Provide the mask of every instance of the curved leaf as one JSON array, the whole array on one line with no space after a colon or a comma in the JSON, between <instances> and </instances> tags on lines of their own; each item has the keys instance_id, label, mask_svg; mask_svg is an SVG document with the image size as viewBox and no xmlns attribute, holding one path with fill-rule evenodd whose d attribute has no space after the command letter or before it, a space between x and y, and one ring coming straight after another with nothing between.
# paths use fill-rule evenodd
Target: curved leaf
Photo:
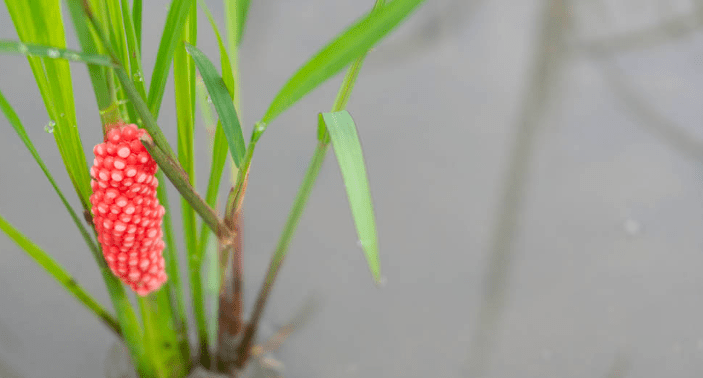
<instances>
[{"instance_id":1,"label":"curved leaf","mask_svg":"<svg viewBox=\"0 0 703 378\"><path fill-rule=\"evenodd\" d=\"M304 64L289 80L282 88L272 102L261 121L266 125L292 105L315 88L337 73L367 51L388 34L424 0L395 0L382 8L371 11L335 38Z\"/></svg>"},{"instance_id":2,"label":"curved leaf","mask_svg":"<svg viewBox=\"0 0 703 378\"><path fill-rule=\"evenodd\" d=\"M211 99L219 116L230 150L234 163L239 167L241 162L244 158L246 147L243 137L239 120L229 92L226 85L214 66L202 52L192 45L186 44L186 48L194 60L202 77Z\"/></svg>"},{"instance_id":3,"label":"curved leaf","mask_svg":"<svg viewBox=\"0 0 703 378\"><path fill-rule=\"evenodd\" d=\"M381 280L376 227L372 201L362 150L353 119L347 111L341 111L332 113L321 113L319 117L320 123L327 128L343 178L347 193L351 210L357 230L360 244L364 251L371 272L377 283Z\"/></svg>"}]
</instances>

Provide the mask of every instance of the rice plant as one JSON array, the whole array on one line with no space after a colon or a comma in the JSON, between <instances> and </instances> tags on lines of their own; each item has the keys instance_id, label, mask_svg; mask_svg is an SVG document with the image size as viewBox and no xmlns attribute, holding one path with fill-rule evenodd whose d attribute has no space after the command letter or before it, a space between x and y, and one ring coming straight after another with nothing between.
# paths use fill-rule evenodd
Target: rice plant
<instances>
[{"instance_id":1,"label":"rice plant","mask_svg":"<svg viewBox=\"0 0 703 378\"><path fill-rule=\"evenodd\" d=\"M419 7L423 0L377 0L370 11L353 22L301 65L279 91L254 127L249 139L245 139L238 114L241 97L238 66L239 47L245 34L249 0L223 0L226 28L222 34L204 2L171 0L150 79L144 76L142 56L153 53L141 49L143 18L163 15L144 15L142 0L4 0L19 39L0 41L0 53L25 55L51 121L46 130L52 133L81 208L72 207L53 176L65 173L49 171L12 106L11 88L0 88L0 108L13 130L38 164L74 222L107 287L113 309L103 307L70 275L71 267L63 267L52 258L50 246L39 246L30 239L35 230L19 230L0 214L0 229L124 342L137 375L144 377L185 377L197 368L235 375L270 344L256 345L258 328L269 295L329 148L333 149L338 160L358 236L373 279L379 283L381 276L374 213L361 146L353 119L345 109L367 52ZM238 226L249 177L257 143L280 114L346 67L347 71L330 111L318 115L315 149L270 262L254 307L247 318L242 305L241 237ZM208 176L207 191L202 195L196 192L194 156L196 109L198 103L212 104L218 117L210 146L212 161ZM74 87L69 62L77 69L87 68L97 104L93 110L101 115L103 140L81 140L81 131L94 125L78 125L73 95ZM172 68L177 118L177 141L168 141L157 121ZM219 45L220 72L198 47L198 11L206 15ZM172 184L180 194L182 229L173 228L166 188ZM227 198L217 198L229 159L236 168ZM66 22L74 28L80 45L68 48L66 42ZM219 310L209 315L206 302L219 302ZM175 239L183 238L185 250L178 251ZM189 324L194 324L196 339L189 338ZM85 159L85 150L95 155L92 164ZM188 264L184 268L177 263L184 253ZM190 309L194 315L193 323L186 317ZM188 285L181 285L181 277L187 277ZM202 274L211 285L204 287ZM211 267L203 262L216 261Z\"/></svg>"}]
</instances>

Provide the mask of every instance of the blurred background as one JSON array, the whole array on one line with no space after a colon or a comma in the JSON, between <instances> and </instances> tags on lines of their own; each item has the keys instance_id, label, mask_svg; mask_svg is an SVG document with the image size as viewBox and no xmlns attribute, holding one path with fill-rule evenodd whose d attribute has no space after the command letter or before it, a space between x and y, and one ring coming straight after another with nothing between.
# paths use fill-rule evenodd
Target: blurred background
<instances>
[{"instance_id":1,"label":"blurred background","mask_svg":"<svg viewBox=\"0 0 703 378\"><path fill-rule=\"evenodd\" d=\"M703 196L700 164L703 159L703 2L690 0L432 0L369 55L348 106L362 138L377 218L385 286L374 286L357 240L335 156L329 153L266 311L265 322L270 331L286 323L311 296L318 298L316 309L275 355L289 377L691 377L703 375ZM102 377L114 336L5 237L0 235L0 377ZM317 112L330 110L342 76L337 76L275 121L258 144L244 208L245 297L249 310L315 144ZM246 136L287 78L315 51L373 5L371 0L286 0L253 2L241 53L242 115ZM0 212L49 252L106 306L111 304L93 260L53 190L6 121L0 117ZM19 114L29 134L65 192L72 190L52 136L43 130L49 120L25 58L4 55L0 57L0 87ZM101 141L99 116L85 66L72 63L82 141L89 147ZM144 3L144 65L148 79L167 12L167 1L148 1ZM176 140L173 86L170 82L158 122L172 142ZM202 127L197 134L199 186L202 192L209 163L206 133ZM200 18L199 46L214 61L219 62L215 39L205 17ZM0 39L18 39L6 9L0 6ZM223 29L222 3L207 0ZM78 46L68 23L69 47ZM171 204L178 203L171 183Z\"/></svg>"}]
</instances>

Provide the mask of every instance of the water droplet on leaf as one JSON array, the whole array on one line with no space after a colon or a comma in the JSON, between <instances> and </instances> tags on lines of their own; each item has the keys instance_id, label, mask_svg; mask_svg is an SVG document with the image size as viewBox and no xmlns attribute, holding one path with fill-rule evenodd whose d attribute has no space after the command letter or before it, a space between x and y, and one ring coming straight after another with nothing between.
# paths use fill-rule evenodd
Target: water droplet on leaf
<instances>
[{"instance_id":1,"label":"water droplet on leaf","mask_svg":"<svg viewBox=\"0 0 703 378\"><path fill-rule=\"evenodd\" d=\"M18 47L19 54L20 53L24 55L28 55L29 51L28 47L27 46L23 44L19 44Z\"/></svg>"},{"instance_id":2,"label":"water droplet on leaf","mask_svg":"<svg viewBox=\"0 0 703 378\"><path fill-rule=\"evenodd\" d=\"M133 75L133 80L136 82L141 82L143 81L143 77L141 73L142 72L135 72Z\"/></svg>"},{"instance_id":3,"label":"water droplet on leaf","mask_svg":"<svg viewBox=\"0 0 703 378\"><path fill-rule=\"evenodd\" d=\"M56 123L52 120L44 126L44 130L48 133L50 134L53 133Z\"/></svg>"},{"instance_id":4,"label":"water droplet on leaf","mask_svg":"<svg viewBox=\"0 0 703 378\"><path fill-rule=\"evenodd\" d=\"M47 52L48 56L51 58L58 58L60 55L59 51L56 49L49 49Z\"/></svg>"}]
</instances>

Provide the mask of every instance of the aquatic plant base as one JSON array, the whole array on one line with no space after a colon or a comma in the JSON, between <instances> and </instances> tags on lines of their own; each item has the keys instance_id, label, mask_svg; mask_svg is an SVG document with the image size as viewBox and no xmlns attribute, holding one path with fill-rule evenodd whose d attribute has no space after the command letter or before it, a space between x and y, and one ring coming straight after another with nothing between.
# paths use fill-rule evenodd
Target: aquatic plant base
<instances>
[{"instance_id":1,"label":"aquatic plant base","mask_svg":"<svg viewBox=\"0 0 703 378\"><path fill-rule=\"evenodd\" d=\"M243 370L233 371L227 374L209 371L201 367L195 368L186 378L283 378L284 366L282 362L276 358L274 351L267 351L258 353L254 352ZM117 340L110 348L105 359L104 372L106 378L139 378L131 361L128 350L122 342ZM280 331L262 324L260 330L264 340L270 340L281 336ZM287 332L280 341L281 342L288 336ZM233 341L232 345L236 345Z\"/></svg>"}]
</instances>

